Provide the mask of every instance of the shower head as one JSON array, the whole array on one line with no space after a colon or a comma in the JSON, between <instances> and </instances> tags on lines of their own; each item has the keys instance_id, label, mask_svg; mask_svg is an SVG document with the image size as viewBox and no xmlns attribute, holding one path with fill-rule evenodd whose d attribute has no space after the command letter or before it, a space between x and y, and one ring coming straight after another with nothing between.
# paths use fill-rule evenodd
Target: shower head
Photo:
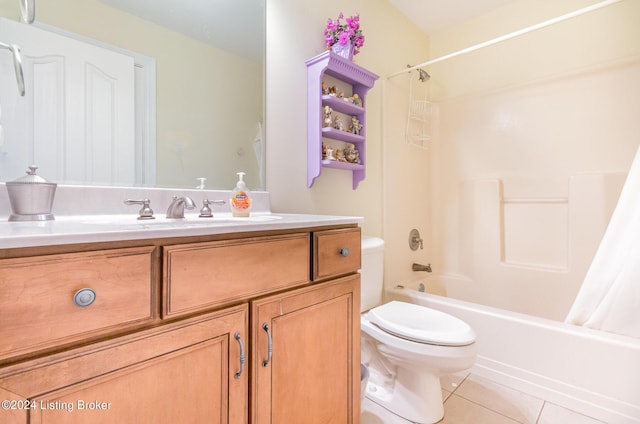
<instances>
[{"instance_id":1,"label":"shower head","mask_svg":"<svg viewBox=\"0 0 640 424\"><path fill-rule=\"evenodd\" d=\"M417 69L417 70L419 74L419 79L421 82L425 82L429 80L431 77L427 72L420 68Z\"/></svg>"},{"instance_id":2,"label":"shower head","mask_svg":"<svg viewBox=\"0 0 640 424\"><path fill-rule=\"evenodd\" d=\"M419 78L420 82L424 82L428 81L431 77L426 71L421 68L416 68L416 69L419 74ZM411 65L407 65L407 68L412 68L412 66Z\"/></svg>"}]
</instances>

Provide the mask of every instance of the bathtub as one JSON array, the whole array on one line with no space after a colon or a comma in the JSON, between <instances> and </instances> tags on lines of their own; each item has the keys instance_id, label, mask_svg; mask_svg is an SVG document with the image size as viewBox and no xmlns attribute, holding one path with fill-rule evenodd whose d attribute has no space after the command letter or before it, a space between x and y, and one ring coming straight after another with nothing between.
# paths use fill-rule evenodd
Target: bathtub
<instances>
[{"instance_id":1,"label":"bathtub","mask_svg":"<svg viewBox=\"0 0 640 424\"><path fill-rule=\"evenodd\" d=\"M448 313L465 321L475 329L477 335L478 358L471 372L518 390L612 424L640 423L640 340L633 338L589 329L568 324L426 293L418 290L421 281L386 290L386 300L400 300L422 305ZM434 284L433 277L428 277L429 286Z\"/></svg>"}]
</instances>

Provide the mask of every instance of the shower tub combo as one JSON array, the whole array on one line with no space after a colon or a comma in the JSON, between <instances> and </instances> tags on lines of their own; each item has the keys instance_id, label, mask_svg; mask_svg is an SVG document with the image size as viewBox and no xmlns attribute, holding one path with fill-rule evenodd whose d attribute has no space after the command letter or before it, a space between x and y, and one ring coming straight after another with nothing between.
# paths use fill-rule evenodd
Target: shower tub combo
<instances>
[{"instance_id":1,"label":"shower tub combo","mask_svg":"<svg viewBox=\"0 0 640 424\"><path fill-rule=\"evenodd\" d=\"M426 293L419 290L425 285L446 284L446 279L451 277L433 275L413 284L395 287L386 291L388 300L401 300L422 305L451 314L467 322L476 331L478 358L471 372L521 391L606 422L619 424L640 423L640 340L633 338L591 329Z\"/></svg>"}]
</instances>

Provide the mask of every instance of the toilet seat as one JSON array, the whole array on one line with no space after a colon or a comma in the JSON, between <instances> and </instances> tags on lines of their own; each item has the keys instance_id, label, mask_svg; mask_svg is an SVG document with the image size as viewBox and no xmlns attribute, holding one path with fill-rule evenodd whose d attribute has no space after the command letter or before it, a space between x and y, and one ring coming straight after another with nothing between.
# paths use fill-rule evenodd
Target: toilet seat
<instances>
[{"instance_id":1,"label":"toilet seat","mask_svg":"<svg viewBox=\"0 0 640 424\"><path fill-rule=\"evenodd\" d=\"M398 337L420 343L447 346L464 346L474 343L476 337L474 331L464 321L442 312L419 305L397 301L392 301L369 310L366 318L383 330Z\"/></svg>"}]
</instances>

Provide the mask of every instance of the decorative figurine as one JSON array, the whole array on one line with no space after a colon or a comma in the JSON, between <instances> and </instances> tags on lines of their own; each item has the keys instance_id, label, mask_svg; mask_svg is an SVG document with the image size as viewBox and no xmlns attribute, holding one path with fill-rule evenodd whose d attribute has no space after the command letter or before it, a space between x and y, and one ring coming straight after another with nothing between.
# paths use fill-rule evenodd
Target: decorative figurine
<instances>
[{"instance_id":1,"label":"decorative figurine","mask_svg":"<svg viewBox=\"0 0 640 424\"><path fill-rule=\"evenodd\" d=\"M327 106L324 106L324 110L323 127L331 127L333 123L332 115L332 111L331 107Z\"/></svg>"},{"instance_id":2,"label":"decorative figurine","mask_svg":"<svg viewBox=\"0 0 640 424\"><path fill-rule=\"evenodd\" d=\"M335 85L328 89L328 94L334 96L336 96L337 88Z\"/></svg>"},{"instance_id":3,"label":"decorative figurine","mask_svg":"<svg viewBox=\"0 0 640 424\"><path fill-rule=\"evenodd\" d=\"M346 159L347 162L356 164L360 164L361 162L359 157L359 153L358 151L353 144L348 144L344 149L344 155Z\"/></svg>"},{"instance_id":4,"label":"decorative figurine","mask_svg":"<svg viewBox=\"0 0 640 424\"><path fill-rule=\"evenodd\" d=\"M339 115L335 115L334 117L333 128L342 131L343 129L343 123L339 120L340 116Z\"/></svg>"},{"instance_id":5,"label":"decorative figurine","mask_svg":"<svg viewBox=\"0 0 640 424\"><path fill-rule=\"evenodd\" d=\"M354 94L352 98L352 100L353 104L358 106L362 106L362 101L359 96L358 94Z\"/></svg>"},{"instance_id":6,"label":"decorative figurine","mask_svg":"<svg viewBox=\"0 0 640 424\"><path fill-rule=\"evenodd\" d=\"M333 149L323 143L322 148L322 152L323 160L335 160L335 158L333 154Z\"/></svg>"},{"instance_id":7,"label":"decorative figurine","mask_svg":"<svg viewBox=\"0 0 640 424\"><path fill-rule=\"evenodd\" d=\"M324 95L328 95L329 93L329 88L327 87L326 86L324 81L322 81L322 94Z\"/></svg>"},{"instance_id":8,"label":"decorative figurine","mask_svg":"<svg viewBox=\"0 0 640 424\"><path fill-rule=\"evenodd\" d=\"M359 135L362 128L362 123L361 125L359 121L354 115L351 119L351 124L349 128L350 132L354 134L358 134Z\"/></svg>"},{"instance_id":9,"label":"decorative figurine","mask_svg":"<svg viewBox=\"0 0 640 424\"><path fill-rule=\"evenodd\" d=\"M336 149L335 154L335 160L341 162L346 162L346 157L345 159L344 151L341 149Z\"/></svg>"}]
</instances>

